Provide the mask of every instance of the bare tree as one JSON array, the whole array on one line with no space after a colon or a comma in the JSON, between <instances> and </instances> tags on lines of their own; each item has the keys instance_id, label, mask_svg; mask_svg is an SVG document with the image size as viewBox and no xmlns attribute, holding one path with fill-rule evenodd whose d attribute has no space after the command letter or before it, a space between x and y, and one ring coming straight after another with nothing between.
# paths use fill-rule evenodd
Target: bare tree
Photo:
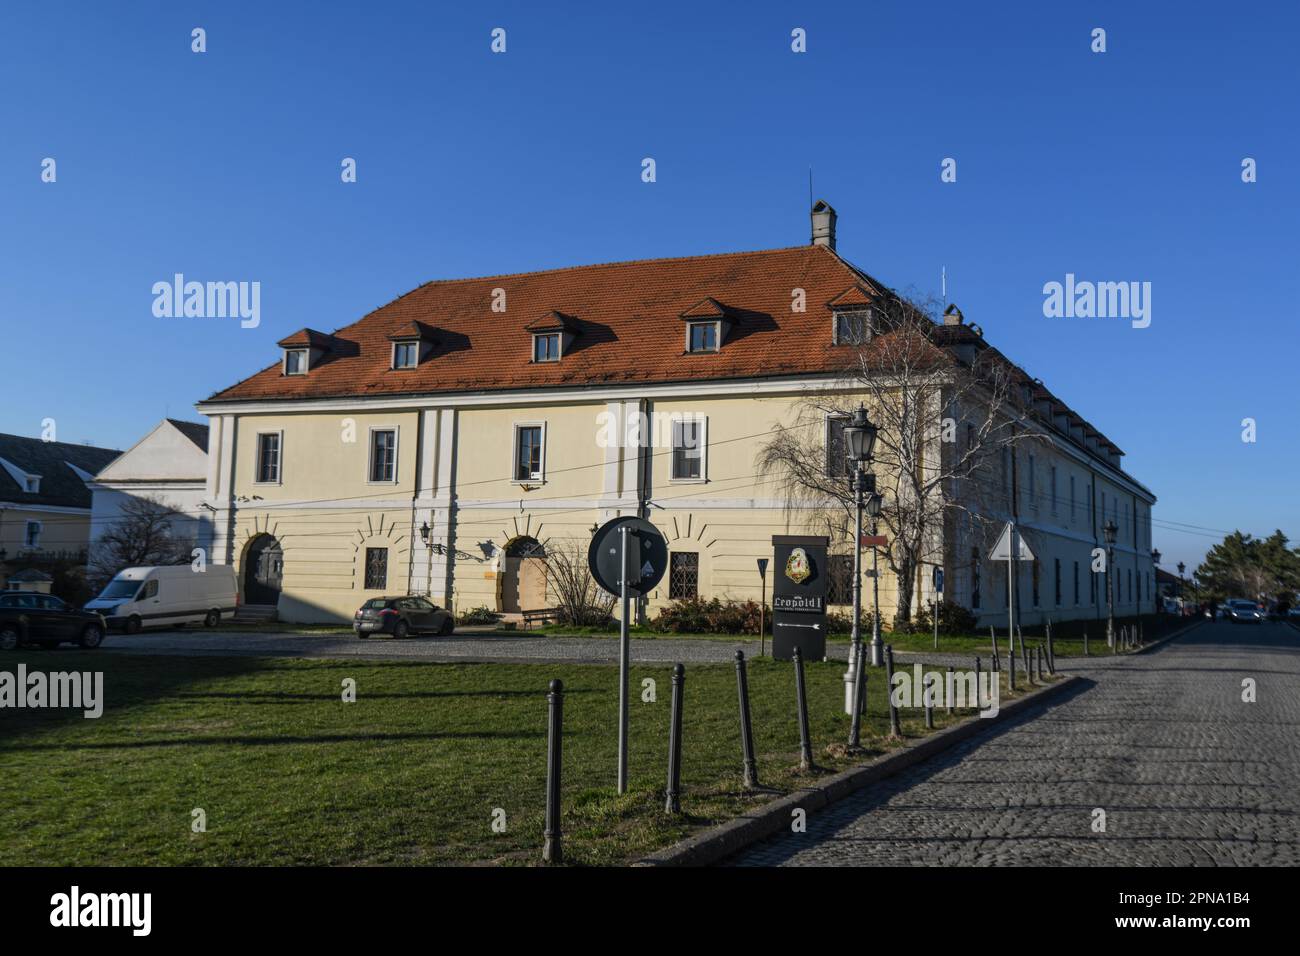
<instances>
[{"instance_id":1,"label":"bare tree","mask_svg":"<svg viewBox=\"0 0 1300 956\"><path fill-rule=\"evenodd\" d=\"M891 542L882 554L899 582L895 627L909 624L921 568L927 563L943 564L945 541L952 542L958 518L967 515L965 532L980 543L988 537L991 505L1011 502L1002 498L1005 449L1034 438L1034 429L1025 429L1027 405L1019 389L1030 380L950 309L951 324L938 324L923 306L889 293L840 327L859 341L848 346L838 382L799 405L793 422L778 428L758 452L758 469L778 483L790 512L801 514L807 527L852 527L854 502L840 428L860 403L878 429L872 466L883 502L880 518Z\"/></svg>"},{"instance_id":2,"label":"bare tree","mask_svg":"<svg viewBox=\"0 0 1300 956\"><path fill-rule=\"evenodd\" d=\"M106 582L123 569L129 567L185 564L189 562L195 542L178 534L176 526L184 521L181 513L155 496L129 496L122 506L120 518L115 519L106 532L95 542L90 564L91 579L98 583Z\"/></svg>"},{"instance_id":3,"label":"bare tree","mask_svg":"<svg viewBox=\"0 0 1300 956\"><path fill-rule=\"evenodd\" d=\"M590 572L585 543L572 539L546 541L545 575L547 590L560 614L562 623L578 626L599 626L609 621L616 599L597 585Z\"/></svg>"}]
</instances>

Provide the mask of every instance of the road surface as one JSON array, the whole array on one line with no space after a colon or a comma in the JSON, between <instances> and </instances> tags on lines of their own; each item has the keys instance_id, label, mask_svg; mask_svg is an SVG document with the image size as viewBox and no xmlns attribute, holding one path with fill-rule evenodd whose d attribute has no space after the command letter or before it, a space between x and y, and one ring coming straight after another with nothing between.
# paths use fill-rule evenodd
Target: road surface
<instances>
[{"instance_id":1,"label":"road surface","mask_svg":"<svg viewBox=\"0 0 1300 956\"><path fill-rule=\"evenodd\" d=\"M858 793L809 818L807 833L776 836L731 860L732 865L894 866L901 865L1300 865L1300 631L1278 622L1258 626L1209 621L1144 656L1061 661L1060 670L1085 677L1084 688L1040 712L991 729L918 767ZM1243 679L1256 681L1257 702L1243 703ZM1094 810L1105 811L1105 833L1093 832Z\"/></svg>"}]
</instances>

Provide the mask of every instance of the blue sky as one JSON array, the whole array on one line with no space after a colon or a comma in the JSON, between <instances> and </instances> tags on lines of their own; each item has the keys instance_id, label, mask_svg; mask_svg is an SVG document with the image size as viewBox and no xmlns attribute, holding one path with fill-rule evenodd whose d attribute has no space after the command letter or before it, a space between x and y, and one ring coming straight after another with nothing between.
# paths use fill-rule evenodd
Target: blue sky
<instances>
[{"instance_id":1,"label":"blue sky","mask_svg":"<svg viewBox=\"0 0 1300 956\"><path fill-rule=\"evenodd\" d=\"M275 360L275 340L304 325L331 331L429 279L530 270L600 261L779 247L808 241L808 165L816 192L839 210L839 252L895 288L938 294L940 267L947 267L949 295L990 339L1127 450L1126 467L1158 494L1156 540L1167 566L1197 560L1223 529L1300 534L1294 479L1300 453L1295 422L1297 214L1300 210L1295 6L1170 3L883 3L569 4L7 3L0 13L0 314L3 318L1 431L36 436L45 417L57 420L60 439L127 448L163 415L196 419L192 403ZM151 286L179 271L192 278L261 282L261 327L243 330L235 320L154 318ZM1069 273L1096 281L1150 281L1153 323L1142 330L1121 319L1045 319L1042 286ZM358 160L358 183L340 183L342 157ZM208 53L191 53L190 30L207 29ZM507 53L489 52L492 28L507 30ZM1258 183L1241 182L1242 158L1257 159ZM957 183L939 182L944 157L957 159ZM40 182L43 158L56 158L58 182ZM1090 52L1092 28L1107 30L1107 52ZM657 183L641 182L641 159L656 159ZM806 29L808 53L791 52L793 28ZM1240 440L1244 417L1257 420L1258 441Z\"/></svg>"}]
</instances>

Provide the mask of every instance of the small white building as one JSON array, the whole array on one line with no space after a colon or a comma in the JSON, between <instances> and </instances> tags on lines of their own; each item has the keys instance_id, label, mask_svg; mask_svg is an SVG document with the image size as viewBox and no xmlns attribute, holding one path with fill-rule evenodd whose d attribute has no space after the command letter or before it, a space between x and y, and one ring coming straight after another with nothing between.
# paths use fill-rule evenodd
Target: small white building
<instances>
[{"instance_id":1,"label":"small white building","mask_svg":"<svg viewBox=\"0 0 1300 956\"><path fill-rule=\"evenodd\" d=\"M176 537L195 540L198 547L210 549L212 534L211 513L203 504L208 465L208 426L165 418L142 439L85 483L92 492L90 550L92 566L98 541L123 517L123 505L129 498L151 496L176 509L183 516L172 526Z\"/></svg>"}]
</instances>

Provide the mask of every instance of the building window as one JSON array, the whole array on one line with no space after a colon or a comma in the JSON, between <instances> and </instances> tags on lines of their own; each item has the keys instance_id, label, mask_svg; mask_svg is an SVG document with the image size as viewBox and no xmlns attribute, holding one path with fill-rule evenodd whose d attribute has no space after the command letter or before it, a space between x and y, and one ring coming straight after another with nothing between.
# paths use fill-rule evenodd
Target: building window
<instances>
[{"instance_id":1,"label":"building window","mask_svg":"<svg viewBox=\"0 0 1300 956\"><path fill-rule=\"evenodd\" d=\"M670 556L669 600L693 599L698 596L698 580L699 558L698 553L690 552L674 552Z\"/></svg>"},{"instance_id":2,"label":"building window","mask_svg":"<svg viewBox=\"0 0 1300 956\"><path fill-rule=\"evenodd\" d=\"M370 450L369 481L373 483L390 483L396 480L395 462L396 456L397 432L393 429L375 429L370 432Z\"/></svg>"},{"instance_id":3,"label":"building window","mask_svg":"<svg viewBox=\"0 0 1300 956\"><path fill-rule=\"evenodd\" d=\"M829 555L828 560L828 590L827 603L833 605L852 605L853 576L853 555Z\"/></svg>"},{"instance_id":4,"label":"building window","mask_svg":"<svg viewBox=\"0 0 1300 956\"><path fill-rule=\"evenodd\" d=\"M368 590L385 590L387 585L388 548L365 548L365 574L364 587Z\"/></svg>"},{"instance_id":5,"label":"building window","mask_svg":"<svg viewBox=\"0 0 1300 956\"><path fill-rule=\"evenodd\" d=\"M1076 483L1075 476L1071 475L1069 480L1070 488L1070 519L1073 524L1076 516Z\"/></svg>"},{"instance_id":6,"label":"building window","mask_svg":"<svg viewBox=\"0 0 1300 956\"><path fill-rule=\"evenodd\" d=\"M1089 574L1090 586L1090 606L1095 605L1097 601L1098 581L1098 573L1094 571Z\"/></svg>"},{"instance_id":7,"label":"building window","mask_svg":"<svg viewBox=\"0 0 1300 956\"><path fill-rule=\"evenodd\" d=\"M1058 607L1062 605L1061 568L1061 563L1059 558L1054 559L1054 585L1055 603Z\"/></svg>"},{"instance_id":8,"label":"building window","mask_svg":"<svg viewBox=\"0 0 1300 956\"><path fill-rule=\"evenodd\" d=\"M291 349L285 351L285 375L302 375L308 372L308 351L304 349Z\"/></svg>"},{"instance_id":9,"label":"building window","mask_svg":"<svg viewBox=\"0 0 1300 956\"><path fill-rule=\"evenodd\" d=\"M25 491L28 493L35 494L39 493L41 480L39 476L26 476L25 481Z\"/></svg>"},{"instance_id":10,"label":"building window","mask_svg":"<svg viewBox=\"0 0 1300 956\"><path fill-rule=\"evenodd\" d=\"M1037 559L1032 562L1032 607L1040 607L1040 563Z\"/></svg>"},{"instance_id":11,"label":"building window","mask_svg":"<svg viewBox=\"0 0 1300 956\"><path fill-rule=\"evenodd\" d=\"M39 543L43 528L42 521L26 521L24 539L25 547L33 549L39 548Z\"/></svg>"},{"instance_id":12,"label":"building window","mask_svg":"<svg viewBox=\"0 0 1300 956\"><path fill-rule=\"evenodd\" d=\"M415 368L418 364L419 358L419 343L415 341L401 341L394 343L392 368L397 369Z\"/></svg>"},{"instance_id":13,"label":"building window","mask_svg":"<svg viewBox=\"0 0 1300 956\"><path fill-rule=\"evenodd\" d=\"M561 351L560 333L534 334L534 347L533 362L559 362Z\"/></svg>"},{"instance_id":14,"label":"building window","mask_svg":"<svg viewBox=\"0 0 1300 956\"><path fill-rule=\"evenodd\" d=\"M514 480L522 482L543 480L543 428L540 424L516 426L515 437Z\"/></svg>"},{"instance_id":15,"label":"building window","mask_svg":"<svg viewBox=\"0 0 1300 956\"><path fill-rule=\"evenodd\" d=\"M841 477L849 475L849 464L846 457L847 450L844 439L844 430L849 421L848 416L834 415L826 418L826 474L830 477Z\"/></svg>"},{"instance_id":16,"label":"building window","mask_svg":"<svg viewBox=\"0 0 1300 956\"><path fill-rule=\"evenodd\" d=\"M688 324L688 351L693 353L700 352L716 352L718 348L718 322L699 322Z\"/></svg>"},{"instance_id":17,"label":"building window","mask_svg":"<svg viewBox=\"0 0 1300 956\"><path fill-rule=\"evenodd\" d=\"M862 344L870 340L872 332L871 321L871 314L870 311L840 312L835 315L835 345L857 345Z\"/></svg>"},{"instance_id":18,"label":"building window","mask_svg":"<svg viewBox=\"0 0 1300 956\"><path fill-rule=\"evenodd\" d=\"M1073 561L1073 578L1074 604L1077 608L1080 604L1079 561Z\"/></svg>"},{"instance_id":19,"label":"building window","mask_svg":"<svg viewBox=\"0 0 1300 956\"><path fill-rule=\"evenodd\" d=\"M281 479L281 433L258 433L257 438L256 483L279 483Z\"/></svg>"},{"instance_id":20,"label":"building window","mask_svg":"<svg viewBox=\"0 0 1300 956\"><path fill-rule=\"evenodd\" d=\"M700 480L704 478L704 422L700 420L674 420L672 424L672 478L676 480Z\"/></svg>"},{"instance_id":21,"label":"building window","mask_svg":"<svg viewBox=\"0 0 1300 956\"><path fill-rule=\"evenodd\" d=\"M1127 588L1128 600L1131 604L1133 600L1133 574L1132 569L1127 569Z\"/></svg>"},{"instance_id":22,"label":"building window","mask_svg":"<svg viewBox=\"0 0 1300 956\"><path fill-rule=\"evenodd\" d=\"M980 553L978 548L972 548L971 555L971 607L976 610L980 609L981 603Z\"/></svg>"}]
</instances>

